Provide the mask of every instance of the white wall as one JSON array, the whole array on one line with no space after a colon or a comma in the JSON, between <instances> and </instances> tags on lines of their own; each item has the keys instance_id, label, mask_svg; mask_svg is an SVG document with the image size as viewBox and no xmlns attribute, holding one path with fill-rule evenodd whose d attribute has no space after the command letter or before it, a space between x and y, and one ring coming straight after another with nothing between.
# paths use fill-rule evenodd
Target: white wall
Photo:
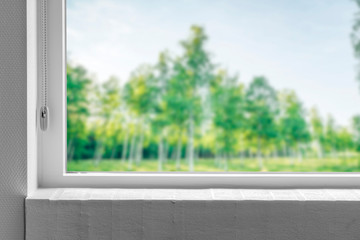
<instances>
[{"instance_id":1,"label":"white wall","mask_svg":"<svg viewBox=\"0 0 360 240\"><path fill-rule=\"evenodd\" d=\"M26 168L27 170L26 157L26 139L27 135L26 128L26 25L26 0L1 0L0 3L0 240L24 239L24 199L26 195L27 184Z\"/></svg>"},{"instance_id":2,"label":"white wall","mask_svg":"<svg viewBox=\"0 0 360 240\"><path fill-rule=\"evenodd\" d=\"M327 239L359 239L360 233L360 201L338 202L304 202L292 201L280 202L226 201L192 201L188 202L180 201L107 201L105 205L100 205L95 201L82 202L76 201L34 201L30 200L32 209L29 213L38 218L31 227L41 230L51 233L52 228L37 225L42 223L54 226L54 221L45 222L54 211L62 213L66 220L60 222L65 228L59 228L57 233L63 232L69 235L73 233L78 234L78 228L84 230L80 234L85 239L91 239L91 234L98 239L113 232L113 239L180 239L217 239ZM0 7L0 240L11 240L24 239L24 200L27 191L26 160L26 140L27 134L26 123L26 0L0 0ZM85 218L85 221L78 221L77 217ZM81 210L84 206L87 214ZM94 228L88 228L90 222ZM76 220L73 225L70 220ZM62 234L58 239L64 239ZM50 211L36 211L40 209ZM103 232L109 227L109 231ZM113 214L114 210L119 212ZM66 239L77 239L70 237ZM32 238L38 240L42 238Z\"/></svg>"}]
</instances>

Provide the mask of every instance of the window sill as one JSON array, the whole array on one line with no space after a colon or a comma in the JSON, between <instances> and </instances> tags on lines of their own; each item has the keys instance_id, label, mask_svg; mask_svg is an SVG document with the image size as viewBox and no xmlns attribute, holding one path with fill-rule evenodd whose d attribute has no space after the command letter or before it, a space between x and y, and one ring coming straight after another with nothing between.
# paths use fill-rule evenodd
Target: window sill
<instances>
[{"instance_id":1,"label":"window sill","mask_svg":"<svg viewBox=\"0 0 360 240\"><path fill-rule=\"evenodd\" d=\"M360 190L350 189L290 189L286 190L236 189L149 189L102 189L80 188L73 189L71 188L50 188L48 189L39 189L27 198L28 201L35 200L47 200L56 201L77 200L81 201L88 200L110 200L114 201L129 200L165 200L184 201L188 200L211 201L295 201L360 201Z\"/></svg>"},{"instance_id":2,"label":"window sill","mask_svg":"<svg viewBox=\"0 0 360 240\"><path fill-rule=\"evenodd\" d=\"M125 239L129 240L144 239L152 240L167 239L266 239L270 240L307 239L357 239L360 234L360 190L327 190L323 189L301 190L267 190L235 189L206 189L200 190L156 189L41 189L26 199L26 240L58 239Z\"/></svg>"}]
</instances>

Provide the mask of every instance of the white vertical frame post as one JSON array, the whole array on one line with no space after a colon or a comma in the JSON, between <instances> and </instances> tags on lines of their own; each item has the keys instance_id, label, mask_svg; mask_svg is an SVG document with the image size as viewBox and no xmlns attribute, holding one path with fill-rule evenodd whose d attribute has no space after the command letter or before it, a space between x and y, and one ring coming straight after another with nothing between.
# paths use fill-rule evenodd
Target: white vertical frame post
<instances>
[{"instance_id":1,"label":"white vertical frame post","mask_svg":"<svg viewBox=\"0 0 360 240\"><path fill-rule=\"evenodd\" d=\"M38 166L37 162L38 158L37 143L37 123L36 119L37 115L37 80L38 76L37 71L38 67L37 54L38 49L37 46L37 34L38 30L37 17L37 0L27 0L27 173L28 177L27 181L28 189L27 193L33 193L38 187Z\"/></svg>"},{"instance_id":2,"label":"white vertical frame post","mask_svg":"<svg viewBox=\"0 0 360 240\"><path fill-rule=\"evenodd\" d=\"M47 51L48 85L47 89L48 101L48 105L51 115L48 129L45 131L39 131L39 122L38 120L39 168L39 184L42 186L51 184L53 179L61 179L64 174L66 158L65 154L66 146L66 94L66 81L65 34L65 0L47 0L46 18L47 26ZM42 57L43 46L42 44L43 32L38 30L38 48L39 48L37 60L38 60L38 80L42 79ZM37 20L39 29L41 29L42 19L42 9L40 5L37 8L38 13ZM39 113L42 104L41 96L38 96L38 101L37 108ZM38 89L41 89L41 81L38 81Z\"/></svg>"}]
</instances>

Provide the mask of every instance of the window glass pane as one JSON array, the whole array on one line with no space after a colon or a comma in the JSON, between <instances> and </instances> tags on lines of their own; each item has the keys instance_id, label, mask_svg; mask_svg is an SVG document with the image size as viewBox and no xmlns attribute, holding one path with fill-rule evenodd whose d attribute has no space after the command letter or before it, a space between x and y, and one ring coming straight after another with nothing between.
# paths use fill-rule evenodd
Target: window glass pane
<instances>
[{"instance_id":1,"label":"window glass pane","mask_svg":"<svg viewBox=\"0 0 360 240\"><path fill-rule=\"evenodd\" d=\"M357 59L360 55L359 26L359 6L356 1L344 0L301 0L297 1L281 0L224 0L220 1L212 0L67 0L67 171L131 171L154 172L160 171L235 172L259 171L284 172L355 172L360 170L360 98Z\"/></svg>"}]
</instances>

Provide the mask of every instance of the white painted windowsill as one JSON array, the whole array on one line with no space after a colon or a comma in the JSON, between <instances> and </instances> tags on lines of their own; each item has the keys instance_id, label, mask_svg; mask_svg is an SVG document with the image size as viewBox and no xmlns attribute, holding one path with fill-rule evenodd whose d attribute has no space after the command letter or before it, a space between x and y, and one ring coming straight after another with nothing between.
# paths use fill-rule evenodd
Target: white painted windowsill
<instances>
[{"instance_id":1,"label":"white painted windowsill","mask_svg":"<svg viewBox=\"0 0 360 240\"><path fill-rule=\"evenodd\" d=\"M111 200L115 201L128 200L165 200L184 201L188 200L211 201L245 201L249 200L260 201L360 201L360 189L300 189L278 190L244 189L91 189L79 188L74 189L68 188L53 188L49 189L39 189L27 198L29 200L51 200L55 201L60 200Z\"/></svg>"},{"instance_id":2,"label":"white painted windowsill","mask_svg":"<svg viewBox=\"0 0 360 240\"><path fill-rule=\"evenodd\" d=\"M359 239L360 233L360 190L331 189L281 190L227 189L200 189L196 190L176 189L41 189L26 199L26 240L45 240L52 239L71 240L75 239L94 240L100 239L127 240L161 240L165 239L184 240L216 240L253 239L282 240L296 239L338 240Z\"/></svg>"}]
</instances>

